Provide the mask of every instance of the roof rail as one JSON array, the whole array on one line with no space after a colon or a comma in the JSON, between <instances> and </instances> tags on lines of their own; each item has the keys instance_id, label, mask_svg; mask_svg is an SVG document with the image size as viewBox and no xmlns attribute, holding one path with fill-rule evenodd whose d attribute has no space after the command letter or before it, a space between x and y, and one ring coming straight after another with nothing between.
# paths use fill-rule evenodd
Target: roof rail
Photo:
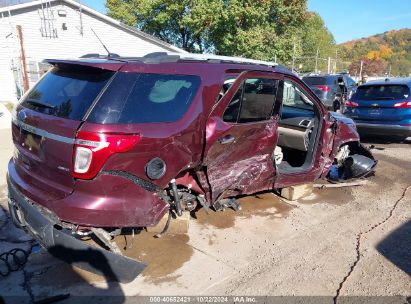
<instances>
[{"instance_id":1,"label":"roof rail","mask_svg":"<svg viewBox=\"0 0 411 304\"><path fill-rule=\"evenodd\" d=\"M251 64L268 66L272 67L277 66L277 63L258 60L244 58L240 57L235 57L206 54L181 53L167 52L153 52L155 53L150 53L144 56L144 62L148 63L163 62L174 62L182 60L185 61L195 61L214 62L216 63L221 62L228 63Z\"/></svg>"},{"instance_id":2,"label":"roof rail","mask_svg":"<svg viewBox=\"0 0 411 304\"><path fill-rule=\"evenodd\" d=\"M103 55L96 53L88 53L83 55L79 57L82 58L94 58L105 59L120 58L120 55L119 55L115 53L111 53L104 55Z\"/></svg>"}]
</instances>

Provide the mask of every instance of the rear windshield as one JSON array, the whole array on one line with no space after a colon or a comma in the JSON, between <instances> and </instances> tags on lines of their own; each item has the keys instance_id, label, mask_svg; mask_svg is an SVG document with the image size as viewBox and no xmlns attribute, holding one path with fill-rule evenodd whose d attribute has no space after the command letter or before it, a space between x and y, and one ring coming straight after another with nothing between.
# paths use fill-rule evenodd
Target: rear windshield
<instances>
[{"instance_id":1,"label":"rear windshield","mask_svg":"<svg viewBox=\"0 0 411 304\"><path fill-rule=\"evenodd\" d=\"M319 85L324 85L328 84L328 83L332 83L332 79L327 83L327 79L328 78L322 77L305 77L304 76L303 81L310 86Z\"/></svg>"},{"instance_id":2,"label":"rear windshield","mask_svg":"<svg viewBox=\"0 0 411 304\"><path fill-rule=\"evenodd\" d=\"M407 85L369 85L367 86L362 86L358 87L357 92L352 97L358 100L386 100L405 99L410 97L410 91Z\"/></svg>"},{"instance_id":3,"label":"rear windshield","mask_svg":"<svg viewBox=\"0 0 411 304\"><path fill-rule=\"evenodd\" d=\"M21 102L24 107L32 109L38 112L74 120L82 120L90 106L112 76L115 73L113 72L92 68L75 66L68 69L61 69L56 67L46 74L41 80L28 94Z\"/></svg>"},{"instance_id":4,"label":"rear windshield","mask_svg":"<svg viewBox=\"0 0 411 304\"><path fill-rule=\"evenodd\" d=\"M179 120L184 115L195 96L201 82L199 76L187 75L152 74L130 73L124 73L120 72L115 77L89 116L88 121L95 123L110 124L116 124L162 122L173 122Z\"/></svg>"}]
</instances>

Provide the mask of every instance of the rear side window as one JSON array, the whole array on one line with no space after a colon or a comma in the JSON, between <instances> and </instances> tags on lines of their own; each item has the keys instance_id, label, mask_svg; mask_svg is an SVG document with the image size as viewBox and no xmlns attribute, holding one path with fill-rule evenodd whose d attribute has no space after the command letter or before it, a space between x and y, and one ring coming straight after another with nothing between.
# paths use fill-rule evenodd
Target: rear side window
<instances>
[{"instance_id":1,"label":"rear side window","mask_svg":"<svg viewBox=\"0 0 411 304\"><path fill-rule=\"evenodd\" d=\"M386 100L405 99L410 97L410 91L408 86L404 85L369 85L365 86L360 86L352 97L358 100Z\"/></svg>"},{"instance_id":2,"label":"rear side window","mask_svg":"<svg viewBox=\"0 0 411 304\"><path fill-rule=\"evenodd\" d=\"M305 77L304 76L303 81L310 86L319 85L326 85L327 83L327 79L324 77Z\"/></svg>"},{"instance_id":3,"label":"rear side window","mask_svg":"<svg viewBox=\"0 0 411 304\"><path fill-rule=\"evenodd\" d=\"M149 74L125 73L118 73L89 116L88 121L96 123L111 124L174 122L180 119L185 113L193 100L200 85L201 81L199 76L185 75Z\"/></svg>"},{"instance_id":4,"label":"rear side window","mask_svg":"<svg viewBox=\"0 0 411 304\"><path fill-rule=\"evenodd\" d=\"M55 116L75 120L82 120L85 114L95 99L105 86L114 73L109 71L85 67L74 66L66 69L54 68L41 79L39 83L35 86L21 102L24 107L32 109L36 111Z\"/></svg>"}]
</instances>

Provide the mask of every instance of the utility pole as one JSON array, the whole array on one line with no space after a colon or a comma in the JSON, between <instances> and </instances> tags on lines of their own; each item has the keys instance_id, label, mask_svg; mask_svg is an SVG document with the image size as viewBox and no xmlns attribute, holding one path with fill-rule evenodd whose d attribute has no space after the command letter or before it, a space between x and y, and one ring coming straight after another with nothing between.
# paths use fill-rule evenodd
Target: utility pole
<instances>
[{"instance_id":1,"label":"utility pole","mask_svg":"<svg viewBox=\"0 0 411 304\"><path fill-rule=\"evenodd\" d=\"M316 55L315 64L315 73L318 73L318 62L319 52L319 48L317 47Z\"/></svg>"},{"instance_id":2,"label":"utility pole","mask_svg":"<svg viewBox=\"0 0 411 304\"><path fill-rule=\"evenodd\" d=\"M22 68L22 72L23 84L24 92L27 92L29 89L29 84L27 67L26 60L24 44L22 29L22 27L21 25L17 25L16 27L20 44L21 62Z\"/></svg>"},{"instance_id":3,"label":"utility pole","mask_svg":"<svg viewBox=\"0 0 411 304\"><path fill-rule=\"evenodd\" d=\"M388 77L391 77L391 71L392 65L390 64L389 68Z\"/></svg>"},{"instance_id":4,"label":"utility pole","mask_svg":"<svg viewBox=\"0 0 411 304\"><path fill-rule=\"evenodd\" d=\"M360 65L359 79L361 80L362 78L363 62L363 60L361 60Z\"/></svg>"},{"instance_id":5,"label":"utility pole","mask_svg":"<svg viewBox=\"0 0 411 304\"><path fill-rule=\"evenodd\" d=\"M336 49L335 62L335 73L337 73L337 61L338 53L338 49Z\"/></svg>"},{"instance_id":6,"label":"utility pole","mask_svg":"<svg viewBox=\"0 0 411 304\"><path fill-rule=\"evenodd\" d=\"M331 57L328 57L328 63L327 70L327 74L330 74L331 66Z\"/></svg>"}]
</instances>

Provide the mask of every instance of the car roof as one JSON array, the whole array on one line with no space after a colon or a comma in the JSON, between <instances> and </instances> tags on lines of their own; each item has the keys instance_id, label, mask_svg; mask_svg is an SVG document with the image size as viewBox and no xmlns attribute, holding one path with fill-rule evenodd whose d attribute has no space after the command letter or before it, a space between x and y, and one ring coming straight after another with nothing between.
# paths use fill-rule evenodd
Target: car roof
<instances>
[{"instance_id":1,"label":"car roof","mask_svg":"<svg viewBox=\"0 0 411 304\"><path fill-rule=\"evenodd\" d=\"M298 75L281 65L271 62L238 57L223 56L208 54L176 53L167 52L154 52L141 57L123 57L116 54L103 55L95 54L88 54L76 59L46 59L45 61L52 65L65 64L72 64L88 66L100 68L111 67L108 69L117 70L121 66L129 64L156 64L179 63L203 64L205 63L222 65L228 69L251 70L278 72L298 77Z\"/></svg>"},{"instance_id":2,"label":"car roof","mask_svg":"<svg viewBox=\"0 0 411 304\"><path fill-rule=\"evenodd\" d=\"M344 77L344 76L351 77L347 74L319 74L315 75L307 75L302 77L304 78L311 77L315 78L316 77L327 78L327 77L329 78Z\"/></svg>"},{"instance_id":3,"label":"car roof","mask_svg":"<svg viewBox=\"0 0 411 304\"><path fill-rule=\"evenodd\" d=\"M376 80L370 81L360 86L384 85L391 84L402 85L406 85L410 87L411 87L411 78L409 77L405 78L387 78L383 80Z\"/></svg>"}]
</instances>

